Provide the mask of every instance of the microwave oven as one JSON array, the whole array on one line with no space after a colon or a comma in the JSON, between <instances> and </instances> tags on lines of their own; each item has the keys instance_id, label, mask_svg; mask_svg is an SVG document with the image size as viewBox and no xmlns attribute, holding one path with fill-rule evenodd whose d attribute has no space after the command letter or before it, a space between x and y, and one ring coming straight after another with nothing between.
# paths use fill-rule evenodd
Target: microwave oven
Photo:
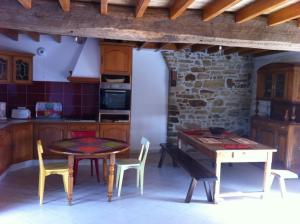
<instances>
[{"instance_id":1,"label":"microwave oven","mask_svg":"<svg viewBox=\"0 0 300 224\"><path fill-rule=\"evenodd\" d=\"M126 90L106 89L101 89L100 92L100 109L109 110L130 110L130 102L131 94L130 90Z\"/></svg>"}]
</instances>

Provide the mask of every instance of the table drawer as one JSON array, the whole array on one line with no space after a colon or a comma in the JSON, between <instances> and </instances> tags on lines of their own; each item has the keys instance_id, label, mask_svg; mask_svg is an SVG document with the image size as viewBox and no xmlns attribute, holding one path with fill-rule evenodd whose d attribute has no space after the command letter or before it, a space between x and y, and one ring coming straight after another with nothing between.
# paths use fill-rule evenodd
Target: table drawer
<instances>
[{"instance_id":1,"label":"table drawer","mask_svg":"<svg viewBox=\"0 0 300 224\"><path fill-rule=\"evenodd\" d=\"M226 151L218 152L218 156L220 156L222 162L265 162L267 159L267 154L269 153L262 151L252 151L243 150L239 151Z\"/></svg>"}]
</instances>

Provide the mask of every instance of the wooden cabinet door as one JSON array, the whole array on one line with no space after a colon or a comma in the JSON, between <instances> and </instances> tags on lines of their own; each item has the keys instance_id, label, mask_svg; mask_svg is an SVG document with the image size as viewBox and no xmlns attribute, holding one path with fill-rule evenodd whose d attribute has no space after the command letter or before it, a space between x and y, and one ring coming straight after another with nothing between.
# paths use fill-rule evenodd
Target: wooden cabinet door
<instances>
[{"instance_id":1,"label":"wooden cabinet door","mask_svg":"<svg viewBox=\"0 0 300 224\"><path fill-rule=\"evenodd\" d=\"M74 131L94 131L96 132L96 136L99 136L99 125L95 124L69 124L67 130L67 137L70 138L71 136L71 132Z\"/></svg>"},{"instance_id":2,"label":"wooden cabinet door","mask_svg":"<svg viewBox=\"0 0 300 224\"><path fill-rule=\"evenodd\" d=\"M11 70L12 66L11 62L12 60L11 56L4 55L0 54L0 83L9 83L11 80Z\"/></svg>"},{"instance_id":3,"label":"wooden cabinet door","mask_svg":"<svg viewBox=\"0 0 300 224\"><path fill-rule=\"evenodd\" d=\"M32 139L33 133L33 125L29 123L30 124L20 124L13 126L12 131L13 129L12 135L13 133L13 163L16 163L24 161L33 159L33 137Z\"/></svg>"},{"instance_id":4,"label":"wooden cabinet door","mask_svg":"<svg viewBox=\"0 0 300 224\"><path fill-rule=\"evenodd\" d=\"M37 140L41 139L44 150L43 157L44 159L59 158L63 158L64 156L59 155L49 151L49 145L53 143L55 141L61 140L67 137L66 134L66 126L63 124L37 124L36 126L35 124L34 137L34 143L35 147L34 154L36 159L37 157L37 153L36 144Z\"/></svg>"},{"instance_id":5,"label":"wooden cabinet door","mask_svg":"<svg viewBox=\"0 0 300 224\"><path fill-rule=\"evenodd\" d=\"M278 131L276 134L276 138L275 149L276 147L278 151L275 153L273 158L275 161L279 161L283 163L284 165L286 162L286 153L288 137L288 133L286 132L282 132Z\"/></svg>"},{"instance_id":6,"label":"wooden cabinet door","mask_svg":"<svg viewBox=\"0 0 300 224\"><path fill-rule=\"evenodd\" d=\"M268 72L267 73L263 72L259 72L261 73L258 73L257 82L257 97L258 99L262 99L267 100L272 98L273 92L273 77L272 73Z\"/></svg>"},{"instance_id":7,"label":"wooden cabinet door","mask_svg":"<svg viewBox=\"0 0 300 224\"><path fill-rule=\"evenodd\" d=\"M127 124L100 124L100 137L104 138L108 138L112 139L119 140L129 143L129 125Z\"/></svg>"},{"instance_id":8,"label":"wooden cabinet door","mask_svg":"<svg viewBox=\"0 0 300 224\"><path fill-rule=\"evenodd\" d=\"M13 80L15 83L28 84L32 83L32 57L20 56L14 56L13 59L13 71L12 75Z\"/></svg>"},{"instance_id":9,"label":"wooden cabinet door","mask_svg":"<svg viewBox=\"0 0 300 224\"><path fill-rule=\"evenodd\" d=\"M275 72L273 76L273 82L274 80L273 87L273 92L272 97L273 99L282 100L287 100L288 96L287 92L288 88L288 74L286 74L286 72L281 71L279 72Z\"/></svg>"},{"instance_id":10,"label":"wooden cabinet door","mask_svg":"<svg viewBox=\"0 0 300 224\"><path fill-rule=\"evenodd\" d=\"M0 131L0 175L7 169L12 162L12 154L11 135L9 131L10 130L3 129L1 130Z\"/></svg>"},{"instance_id":11,"label":"wooden cabinet door","mask_svg":"<svg viewBox=\"0 0 300 224\"><path fill-rule=\"evenodd\" d=\"M263 127L260 127L257 132L257 141L262 144L272 147L276 146L275 145L275 138L274 131L271 129Z\"/></svg>"},{"instance_id":12,"label":"wooden cabinet door","mask_svg":"<svg viewBox=\"0 0 300 224\"><path fill-rule=\"evenodd\" d=\"M132 47L128 46L120 45L101 45L101 74L120 75L131 75L132 71Z\"/></svg>"}]
</instances>

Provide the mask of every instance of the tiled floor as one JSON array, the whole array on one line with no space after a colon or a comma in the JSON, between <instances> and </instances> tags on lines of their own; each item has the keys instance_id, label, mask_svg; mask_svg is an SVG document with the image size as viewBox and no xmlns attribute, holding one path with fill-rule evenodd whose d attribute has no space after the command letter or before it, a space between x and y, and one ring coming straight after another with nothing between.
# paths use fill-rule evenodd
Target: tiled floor
<instances>
[{"instance_id":1,"label":"tiled floor","mask_svg":"<svg viewBox=\"0 0 300 224\"><path fill-rule=\"evenodd\" d=\"M75 187L73 205L68 206L61 179L54 176L47 178L43 207L39 207L37 191L38 166L10 172L0 183L0 224L41 224L74 223L78 224L115 223L228 223L282 223L299 223L300 189L300 180L287 180L287 186L289 194L289 199L281 200L277 181L274 182L270 195L267 199L251 198L237 198L227 199L218 204L211 204L206 202L202 183L197 186L192 202L187 205L184 201L190 180L189 176L181 168L173 168L169 160L161 170L156 167L158 159L157 155L151 155L146 166L144 196L140 195L138 190L135 186L135 173L130 171L125 174L121 198L117 198L115 191L112 203L107 202L106 193L106 186L102 183L98 184L95 177L89 177L89 166L83 164L80 168L78 183ZM222 171L222 191L245 190L249 191L261 189L263 171L259 168L249 164L234 164L233 168L224 164Z\"/></svg>"}]
</instances>

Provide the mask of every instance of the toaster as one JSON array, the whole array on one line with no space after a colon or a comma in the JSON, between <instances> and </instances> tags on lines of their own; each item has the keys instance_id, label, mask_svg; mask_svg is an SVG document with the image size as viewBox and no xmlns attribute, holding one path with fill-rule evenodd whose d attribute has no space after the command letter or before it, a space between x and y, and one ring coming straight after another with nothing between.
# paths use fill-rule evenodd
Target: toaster
<instances>
[{"instance_id":1,"label":"toaster","mask_svg":"<svg viewBox=\"0 0 300 224\"><path fill-rule=\"evenodd\" d=\"M25 107L18 107L17 109L13 109L11 115L12 118L17 119L30 119L31 117L31 111Z\"/></svg>"}]
</instances>

